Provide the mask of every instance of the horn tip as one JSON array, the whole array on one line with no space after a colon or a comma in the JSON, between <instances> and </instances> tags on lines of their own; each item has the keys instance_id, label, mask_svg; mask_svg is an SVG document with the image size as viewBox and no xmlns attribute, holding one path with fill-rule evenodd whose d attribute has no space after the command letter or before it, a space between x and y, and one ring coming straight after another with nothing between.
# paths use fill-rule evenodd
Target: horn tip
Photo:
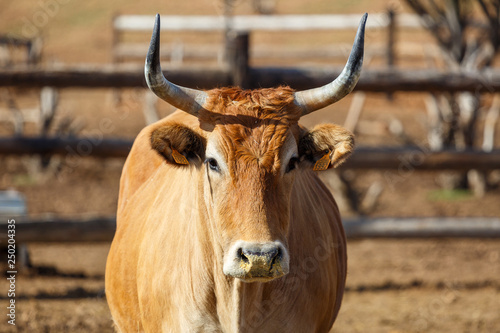
<instances>
[{"instance_id":1,"label":"horn tip","mask_svg":"<svg viewBox=\"0 0 500 333\"><path fill-rule=\"evenodd\" d=\"M159 59L159 55L160 33L160 15L156 13L154 26L150 44L148 51L147 57L146 58L146 62L150 64L156 65L156 61L157 63Z\"/></svg>"},{"instance_id":2,"label":"horn tip","mask_svg":"<svg viewBox=\"0 0 500 333\"><path fill-rule=\"evenodd\" d=\"M364 43L365 27L368 15L368 13L365 13L362 17L356 34L354 46L349 58L353 63L357 63L361 60L362 61L364 50Z\"/></svg>"},{"instance_id":3,"label":"horn tip","mask_svg":"<svg viewBox=\"0 0 500 333\"><path fill-rule=\"evenodd\" d=\"M367 20L368 16L368 13L364 13L361 19L360 23L359 28L362 28L364 30Z\"/></svg>"},{"instance_id":4,"label":"horn tip","mask_svg":"<svg viewBox=\"0 0 500 333\"><path fill-rule=\"evenodd\" d=\"M160 57L159 52L160 54L160 16L157 12L155 19L153 31L150 44L147 52L144 70L145 75L147 84L151 89L151 81L153 76L161 72L161 67L159 61Z\"/></svg>"},{"instance_id":5,"label":"horn tip","mask_svg":"<svg viewBox=\"0 0 500 333\"><path fill-rule=\"evenodd\" d=\"M155 16L155 21L154 28L155 30L160 28L160 15L158 12Z\"/></svg>"}]
</instances>

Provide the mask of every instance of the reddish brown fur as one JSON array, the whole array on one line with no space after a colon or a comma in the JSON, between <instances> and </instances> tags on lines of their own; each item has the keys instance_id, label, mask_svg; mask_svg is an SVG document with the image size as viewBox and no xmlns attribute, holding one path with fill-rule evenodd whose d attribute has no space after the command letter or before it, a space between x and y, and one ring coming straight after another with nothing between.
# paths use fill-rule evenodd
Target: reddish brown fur
<instances>
[{"instance_id":1,"label":"reddish brown fur","mask_svg":"<svg viewBox=\"0 0 500 333\"><path fill-rule=\"evenodd\" d=\"M281 168L280 160L276 158L290 128L298 138L298 128L297 123L300 117L300 109L294 105L294 90L288 87L282 87L273 89L243 90L236 88L226 88L211 90L206 109L212 111L203 110L200 115L200 122L205 122L220 127L220 134L227 139L224 142L234 171L238 172L238 164L245 165L256 162L265 169L275 173Z\"/></svg>"},{"instance_id":2,"label":"reddish brown fur","mask_svg":"<svg viewBox=\"0 0 500 333\"><path fill-rule=\"evenodd\" d=\"M299 153L311 161L315 162L325 154L325 152L330 152L330 167L337 167L343 163L350 155L354 149L354 134L338 125L332 124L323 124L316 126L302 137L299 143Z\"/></svg>"},{"instance_id":3,"label":"reddish brown fur","mask_svg":"<svg viewBox=\"0 0 500 333\"><path fill-rule=\"evenodd\" d=\"M200 136L192 130L181 124L176 123L172 123L167 126L164 126L154 131L151 136L151 147L159 153L171 163L175 165L175 161L172 156L172 149L184 152L188 152L186 158L192 160L196 158L202 161L204 158L204 150L205 142L204 138Z\"/></svg>"}]
</instances>

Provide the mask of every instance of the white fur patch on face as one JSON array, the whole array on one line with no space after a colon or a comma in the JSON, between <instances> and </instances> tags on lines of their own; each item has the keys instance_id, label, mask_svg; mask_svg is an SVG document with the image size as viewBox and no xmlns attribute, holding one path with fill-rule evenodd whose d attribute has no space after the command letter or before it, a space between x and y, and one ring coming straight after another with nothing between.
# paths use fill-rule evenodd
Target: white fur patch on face
<instances>
[{"instance_id":1,"label":"white fur patch on face","mask_svg":"<svg viewBox=\"0 0 500 333\"><path fill-rule=\"evenodd\" d=\"M227 173L228 172L228 168L226 159L224 156L217 138L215 135L210 135L207 140L207 142L205 154L205 158L207 159L212 158L216 160L221 172L223 173Z\"/></svg>"},{"instance_id":2,"label":"white fur patch on face","mask_svg":"<svg viewBox=\"0 0 500 333\"><path fill-rule=\"evenodd\" d=\"M282 148L281 157L282 162L281 165L281 174L284 174L291 158L296 157L294 158L298 158L298 150L297 143L293 135L289 134L286 139Z\"/></svg>"}]
</instances>

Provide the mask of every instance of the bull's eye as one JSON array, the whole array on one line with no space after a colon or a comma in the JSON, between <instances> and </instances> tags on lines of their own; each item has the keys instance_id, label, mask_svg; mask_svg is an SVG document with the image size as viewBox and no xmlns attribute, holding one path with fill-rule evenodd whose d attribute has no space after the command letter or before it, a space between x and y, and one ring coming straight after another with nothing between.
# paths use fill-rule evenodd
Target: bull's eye
<instances>
[{"instance_id":1,"label":"bull's eye","mask_svg":"<svg viewBox=\"0 0 500 333\"><path fill-rule=\"evenodd\" d=\"M220 171L218 163L214 158L207 158L205 161L205 163L207 163L210 169L214 171Z\"/></svg>"},{"instance_id":2,"label":"bull's eye","mask_svg":"<svg viewBox=\"0 0 500 333\"><path fill-rule=\"evenodd\" d=\"M296 168L297 164L299 161L300 160L296 157L292 157L289 161L289 162L286 169L285 173L288 173Z\"/></svg>"}]
</instances>

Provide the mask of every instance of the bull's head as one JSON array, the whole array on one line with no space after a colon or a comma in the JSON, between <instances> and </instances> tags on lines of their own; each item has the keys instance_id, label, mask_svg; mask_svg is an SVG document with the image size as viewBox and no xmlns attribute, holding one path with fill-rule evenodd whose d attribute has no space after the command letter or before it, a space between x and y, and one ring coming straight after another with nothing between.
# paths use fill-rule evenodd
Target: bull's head
<instances>
[{"instance_id":1,"label":"bull's head","mask_svg":"<svg viewBox=\"0 0 500 333\"><path fill-rule=\"evenodd\" d=\"M160 23L158 14L145 67L145 75L149 87L156 95L176 107L196 117L198 121L190 124L174 122L154 130L151 139L152 147L164 157L167 162L182 167L194 167L200 170L200 185L208 219L223 257L223 270L226 275L249 281L265 281L285 275L289 270L289 256L287 248L287 236L289 231L292 188L298 174L308 168L322 170L340 165L353 150L354 140L351 133L337 125L320 125L309 131L298 125L300 117L336 102L352 91L359 77L363 59L364 31L367 13L360 22L354 45L344 70L334 81L320 88L297 92L287 87L246 91L236 88L227 88L202 91L182 87L169 82L163 75L159 60L159 41Z\"/></svg>"}]
</instances>

